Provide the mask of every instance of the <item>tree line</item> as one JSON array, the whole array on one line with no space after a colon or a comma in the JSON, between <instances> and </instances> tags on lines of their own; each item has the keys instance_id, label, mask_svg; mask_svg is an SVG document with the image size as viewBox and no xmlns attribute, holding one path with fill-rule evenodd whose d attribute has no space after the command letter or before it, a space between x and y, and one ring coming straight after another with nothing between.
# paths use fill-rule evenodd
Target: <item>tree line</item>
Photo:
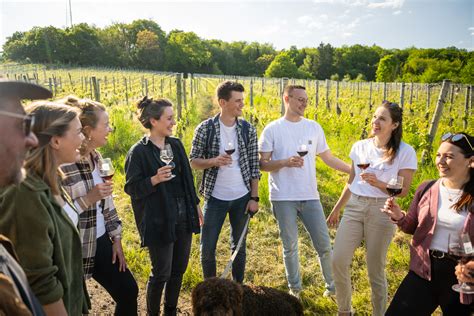
<instances>
[{"instance_id":1,"label":"tree line","mask_svg":"<svg viewBox=\"0 0 474 316\"><path fill-rule=\"evenodd\" d=\"M366 81L392 82L397 81L430 83L450 79L454 82L466 83L470 84L474 83L474 52L454 47L439 49L422 49L413 47L404 49L385 49L375 45L370 46L358 45L335 47L327 43L321 43L316 47L299 49L295 46L278 51L271 44L240 41L230 43L219 40L211 40L203 39L193 32L173 30L166 34L157 23L151 20L140 19L129 23L117 23L101 28L83 23L63 29L51 26L45 27L35 27L25 32L16 32L9 37L3 47L2 61L68 64L82 66L99 66L125 68L136 68L162 71L250 76L283 77L325 80Z\"/></svg>"}]
</instances>

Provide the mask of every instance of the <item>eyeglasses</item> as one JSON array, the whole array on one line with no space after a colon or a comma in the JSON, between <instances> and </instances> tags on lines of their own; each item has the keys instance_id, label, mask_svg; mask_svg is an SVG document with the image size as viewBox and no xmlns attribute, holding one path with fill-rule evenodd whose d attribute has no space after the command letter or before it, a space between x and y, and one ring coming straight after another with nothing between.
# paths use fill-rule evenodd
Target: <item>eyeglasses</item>
<instances>
[{"instance_id":1,"label":"eyeglasses","mask_svg":"<svg viewBox=\"0 0 474 316\"><path fill-rule=\"evenodd\" d=\"M474 149L467 136L463 134L459 133L460 134L453 134L449 132L448 132L441 137L441 141L444 142L449 140L452 142L457 142L461 140L463 138L466 140L472 151Z\"/></svg>"},{"instance_id":2,"label":"eyeglasses","mask_svg":"<svg viewBox=\"0 0 474 316\"><path fill-rule=\"evenodd\" d=\"M32 115L26 115L14 113L6 111L1 111L0 109L0 115L21 119L23 120L22 125L23 132L25 136L29 136L31 132L34 125L34 116Z\"/></svg>"},{"instance_id":3,"label":"eyeglasses","mask_svg":"<svg viewBox=\"0 0 474 316\"><path fill-rule=\"evenodd\" d=\"M310 99L301 97L295 98L294 96L290 95L288 96L294 98L301 103L308 103L308 100Z\"/></svg>"}]
</instances>

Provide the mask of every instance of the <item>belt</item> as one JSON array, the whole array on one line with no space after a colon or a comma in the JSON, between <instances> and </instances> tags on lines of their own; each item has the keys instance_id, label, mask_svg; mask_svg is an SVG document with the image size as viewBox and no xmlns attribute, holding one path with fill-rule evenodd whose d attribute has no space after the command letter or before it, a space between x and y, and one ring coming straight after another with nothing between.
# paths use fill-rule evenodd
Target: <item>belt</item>
<instances>
[{"instance_id":1,"label":"belt","mask_svg":"<svg viewBox=\"0 0 474 316\"><path fill-rule=\"evenodd\" d=\"M459 261L462 258L451 254L436 250L430 250L429 252L432 257L438 259L447 259L451 260L455 262Z\"/></svg>"}]
</instances>

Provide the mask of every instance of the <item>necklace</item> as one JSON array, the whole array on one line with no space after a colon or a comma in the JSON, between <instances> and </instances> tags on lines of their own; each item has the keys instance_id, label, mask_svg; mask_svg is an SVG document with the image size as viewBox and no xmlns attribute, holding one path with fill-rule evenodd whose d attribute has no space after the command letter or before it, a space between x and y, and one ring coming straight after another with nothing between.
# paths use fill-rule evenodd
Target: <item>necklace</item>
<instances>
[{"instance_id":1,"label":"necklace","mask_svg":"<svg viewBox=\"0 0 474 316\"><path fill-rule=\"evenodd\" d=\"M451 202L457 201L460 197L462 194L462 190L455 190L460 192L456 193L454 193L450 192L450 189L444 185L444 183L443 181L443 186L444 186L448 194L448 200Z\"/></svg>"}]
</instances>

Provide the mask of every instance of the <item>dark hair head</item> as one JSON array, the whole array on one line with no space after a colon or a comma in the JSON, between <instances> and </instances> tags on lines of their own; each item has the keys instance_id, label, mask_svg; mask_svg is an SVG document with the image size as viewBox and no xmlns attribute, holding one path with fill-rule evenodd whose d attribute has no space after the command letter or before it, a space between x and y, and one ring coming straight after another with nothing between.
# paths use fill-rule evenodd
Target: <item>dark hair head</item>
<instances>
[{"instance_id":1,"label":"dark hair head","mask_svg":"<svg viewBox=\"0 0 474 316\"><path fill-rule=\"evenodd\" d=\"M284 95L288 95L292 93L294 89L295 90L299 89L303 90L307 90L306 89L304 86L300 85L288 85L284 88L283 93Z\"/></svg>"},{"instance_id":2,"label":"dark hair head","mask_svg":"<svg viewBox=\"0 0 474 316\"><path fill-rule=\"evenodd\" d=\"M474 156L474 151L473 147L474 143L474 137L466 133L462 132L453 134L449 132L441 137L442 142L448 142L454 145L460 149L464 156L464 157L468 159ZM472 207L474 200L474 168L470 166L469 171L469 181L464 185L463 189L463 193L459 199L453 207L458 211L462 210L464 206L468 207Z\"/></svg>"},{"instance_id":3,"label":"dark hair head","mask_svg":"<svg viewBox=\"0 0 474 316\"><path fill-rule=\"evenodd\" d=\"M139 120L144 127L151 130L151 126L150 119L153 118L159 120L162 114L163 114L164 108L168 106L172 106L172 102L168 100L163 98L156 99L158 100L153 100L153 98L149 98L146 96L136 104L139 112Z\"/></svg>"},{"instance_id":4,"label":"dark hair head","mask_svg":"<svg viewBox=\"0 0 474 316\"><path fill-rule=\"evenodd\" d=\"M386 152L385 157L389 159L390 162L393 162L394 158L395 158L399 148L402 138L403 124L403 109L396 103L391 102L384 100L380 106L388 110L393 123L398 123L398 126L393 130L389 141L386 146Z\"/></svg>"},{"instance_id":5,"label":"dark hair head","mask_svg":"<svg viewBox=\"0 0 474 316\"><path fill-rule=\"evenodd\" d=\"M216 90L217 100L223 99L227 101L230 99L232 91L240 92L244 92L245 90L242 84L238 83L239 82L228 81L224 81L217 86Z\"/></svg>"}]
</instances>

